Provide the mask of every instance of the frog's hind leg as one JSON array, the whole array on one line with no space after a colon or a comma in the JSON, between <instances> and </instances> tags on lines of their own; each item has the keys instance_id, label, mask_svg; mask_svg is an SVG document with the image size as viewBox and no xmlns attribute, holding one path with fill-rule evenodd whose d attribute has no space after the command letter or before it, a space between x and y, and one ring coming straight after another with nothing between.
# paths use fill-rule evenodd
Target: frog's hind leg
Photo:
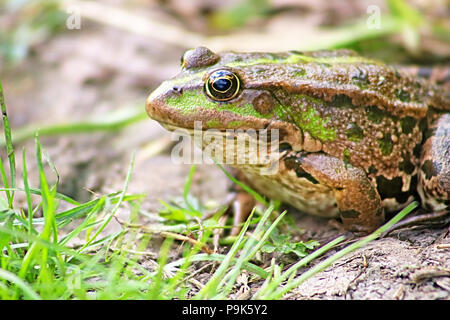
<instances>
[{"instance_id":1,"label":"frog's hind leg","mask_svg":"<svg viewBox=\"0 0 450 320\"><path fill-rule=\"evenodd\" d=\"M432 123L427 134L428 137L423 145L420 165L420 169L418 173L418 192L422 200L422 203L425 208L436 212L445 211L449 211L450 203L450 114L442 114L442 115Z\"/></svg>"}]
</instances>

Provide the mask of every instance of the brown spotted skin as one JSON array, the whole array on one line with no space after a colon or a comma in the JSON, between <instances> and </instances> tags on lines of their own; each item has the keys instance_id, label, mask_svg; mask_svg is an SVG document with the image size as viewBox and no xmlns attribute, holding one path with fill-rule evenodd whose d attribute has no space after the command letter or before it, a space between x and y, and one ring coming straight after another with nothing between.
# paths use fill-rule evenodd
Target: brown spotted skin
<instances>
[{"instance_id":1,"label":"brown spotted skin","mask_svg":"<svg viewBox=\"0 0 450 320\"><path fill-rule=\"evenodd\" d=\"M433 210L448 210L450 203L450 114L435 114L436 118L429 127L422 150L419 174L419 193L426 208Z\"/></svg>"},{"instance_id":2,"label":"brown spotted skin","mask_svg":"<svg viewBox=\"0 0 450 320\"><path fill-rule=\"evenodd\" d=\"M322 140L319 147L316 139L308 138L316 143L304 143L303 149L309 152L321 152L345 161L364 170L374 185L378 185L379 191L386 200L384 205L388 211L397 210L413 199L411 193L415 191L416 185L413 177L416 173L420 158L420 152L413 153L414 148L420 148L422 141L422 123L418 120L409 116L399 118L375 106L355 107L346 95L335 96L334 102L326 102L314 103L315 112L320 118L330 119L325 128L336 131L336 139L328 141ZM290 106L298 107L291 112L298 113L306 111L304 98L291 99L291 96L287 95L283 98ZM282 93L276 93L279 97Z\"/></svg>"},{"instance_id":3,"label":"brown spotted skin","mask_svg":"<svg viewBox=\"0 0 450 320\"><path fill-rule=\"evenodd\" d=\"M149 115L169 129L180 128L192 129L195 121L201 121L204 129L280 129L280 149L286 149L279 161L279 171L273 175L260 175L258 166L247 164L234 165L253 188L267 196L290 204L307 213L327 217L341 217L345 227L353 231L371 232L383 222L385 213L399 210L415 199L421 199L424 207L431 211L445 211L449 209L450 177L449 153L450 99L448 82L444 81L440 85L416 75L425 71L417 69L415 74L386 65L381 62L361 57L349 50L307 52L255 53L214 53L206 48L201 47L188 51L184 56L180 74L162 84L147 100L146 108ZM205 96L204 86L210 75L218 69L225 69L237 75L241 82L239 92L231 101L219 102Z\"/></svg>"}]
</instances>

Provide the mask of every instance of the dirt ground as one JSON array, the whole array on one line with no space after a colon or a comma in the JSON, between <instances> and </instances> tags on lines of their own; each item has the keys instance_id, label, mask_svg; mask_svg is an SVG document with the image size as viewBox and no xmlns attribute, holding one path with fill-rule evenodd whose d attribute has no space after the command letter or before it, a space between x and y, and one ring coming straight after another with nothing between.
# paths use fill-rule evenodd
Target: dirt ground
<instances>
[{"instance_id":1,"label":"dirt ground","mask_svg":"<svg viewBox=\"0 0 450 320\"><path fill-rule=\"evenodd\" d=\"M161 82L177 72L181 55L185 49L142 40L141 36L96 24L85 23L82 30L68 31L58 35L35 48L32 56L19 65L3 71L2 78L9 114L13 129L30 124L46 125L66 121L101 118L103 114L123 108L143 105L148 94ZM347 256L300 286L285 298L292 299L450 299L450 237L447 226L438 228L415 228L395 232L385 238L377 240ZM158 199L167 199L181 195L190 165L174 165L170 160L170 135L153 120L149 119L115 133L98 133L71 135L41 139L58 171L61 183L60 191L82 201L89 199L92 192L101 194L122 189L132 152L136 150L136 162L129 188L130 193L147 193L143 207L150 211L160 208ZM213 199L220 202L226 197L228 180L218 168L208 165L200 165L193 186L194 193L202 199ZM339 234L326 220L304 215L291 210L297 226L306 230L306 236L321 240ZM16 151L25 147L28 153L29 172L35 172L34 141L29 141L16 146ZM37 177L32 177L33 184L37 186ZM328 256L331 252L315 262L320 262ZM155 143L160 152L154 152Z\"/></svg>"}]
</instances>

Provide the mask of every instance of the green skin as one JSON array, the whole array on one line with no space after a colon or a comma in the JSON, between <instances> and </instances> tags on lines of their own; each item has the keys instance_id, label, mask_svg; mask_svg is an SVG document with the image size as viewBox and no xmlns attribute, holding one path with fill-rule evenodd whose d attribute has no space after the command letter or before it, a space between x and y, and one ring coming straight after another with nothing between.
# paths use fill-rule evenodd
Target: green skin
<instances>
[{"instance_id":1,"label":"green skin","mask_svg":"<svg viewBox=\"0 0 450 320\"><path fill-rule=\"evenodd\" d=\"M397 70L380 62L365 58L347 50L307 52L259 53L214 53L203 46L184 53L181 74L165 82L148 97L146 107L149 116L170 129L180 128L194 129L194 121L201 121L204 129L279 129L281 145L289 146L280 159L278 173L274 175L261 175L249 165L236 165L246 182L262 194L288 203L307 213L329 217L340 217L345 228L352 231L370 232L384 222L384 213L400 209L419 196L425 209L441 212L448 211L450 195L450 101L448 95L442 88ZM225 67L239 77L241 86L238 94L229 101L216 101L205 94L205 83L212 72Z\"/></svg>"}]
</instances>

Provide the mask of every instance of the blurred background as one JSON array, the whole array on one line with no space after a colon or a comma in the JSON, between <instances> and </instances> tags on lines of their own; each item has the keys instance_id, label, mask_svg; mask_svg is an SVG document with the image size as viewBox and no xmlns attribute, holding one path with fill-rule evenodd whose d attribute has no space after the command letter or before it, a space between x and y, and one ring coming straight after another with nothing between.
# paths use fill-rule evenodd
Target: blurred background
<instances>
[{"instance_id":1,"label":"blurred background","mask_svg":"<svg viewBox=\"0 0 450 320\"><path fill-rule=\"evenodd\" d=\"M396 64L435 66L444 68L450 63L450 4L448 0L368 0L329 1L325 0L244 0L240 1L198 0L141 0L63 1L0 0L0 74L12 127L16 150L27 149L31 183L37 185L33 135L39 128L42 142L59 173L48 175L60 180L59 191L81 201L89 199L93 194L121 190L132 152L137 151L134 172L129 192L148 193L143 206L150 210L160 205L157 200L180 196L190 165L173 165L170 160L171 135L146 116L143 107L146 98L157 85L179 71L180 58L185 50L201 45L207 46L214 51L271 51L351 48L365 55ZM220 201L226 193L226 179L217 167L202 165L195 176L193 191L200 197ZM0 140L4 160L4 140Z\"/></svg>"}]
</instances>

